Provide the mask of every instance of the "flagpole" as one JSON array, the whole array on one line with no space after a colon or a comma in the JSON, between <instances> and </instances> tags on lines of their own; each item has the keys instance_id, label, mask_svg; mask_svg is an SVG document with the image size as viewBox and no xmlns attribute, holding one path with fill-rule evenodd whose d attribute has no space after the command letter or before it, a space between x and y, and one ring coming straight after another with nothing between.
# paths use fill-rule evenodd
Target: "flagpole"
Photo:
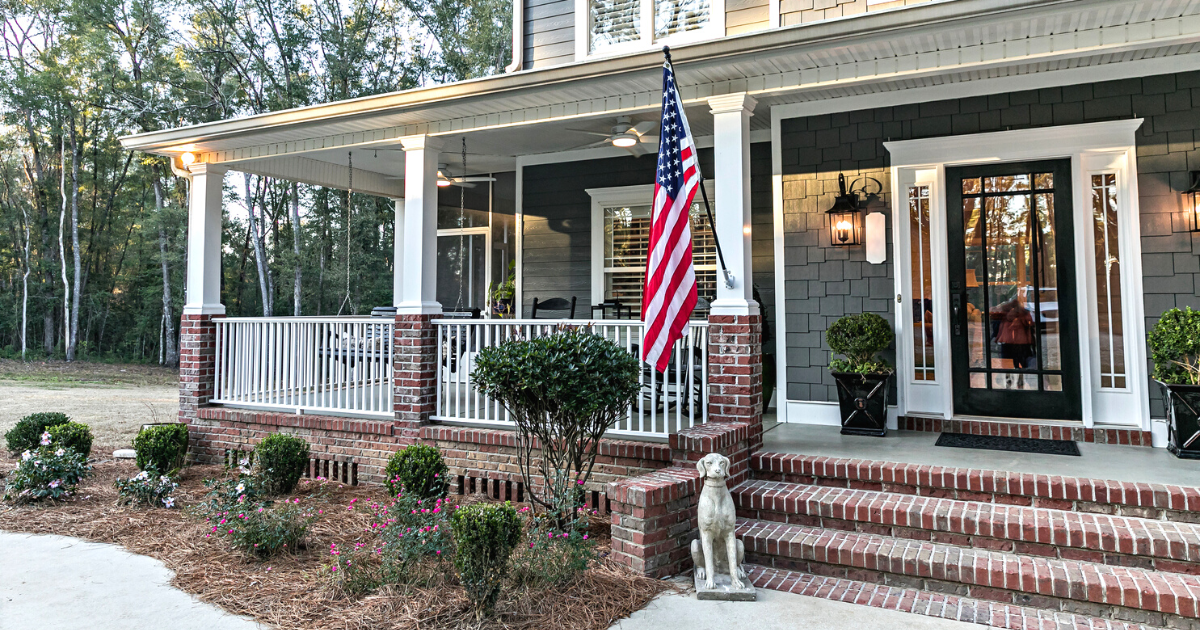
<instances>
[{"instance_id":1,"label":"flagpole","mask_svg":"<svg viewBox=\"0 0 1200 630\"><path fill-rule=\"evenodd\" d=\"M704 184L704 177L697 158L697 173L700 177L699 186L715 245L719 264L724 277L724 282L727 289L732 289L734 285L734 277L728 270L725 264L721 247L711 207ZM672 75L676 78L676 85L678 90L677 75L673 66L669 46L664 45L662 49L666 63L671 70Z\"/></svg>"}]
</instances>

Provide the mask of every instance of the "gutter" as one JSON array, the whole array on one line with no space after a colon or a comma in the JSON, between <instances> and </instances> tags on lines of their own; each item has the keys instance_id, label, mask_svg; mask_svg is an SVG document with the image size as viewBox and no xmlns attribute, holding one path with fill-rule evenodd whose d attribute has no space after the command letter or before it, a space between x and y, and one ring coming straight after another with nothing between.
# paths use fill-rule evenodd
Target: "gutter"
<instances>
[{"instance_id":1,"label":"gutter","mask_svg":"<svg viewBox=\"0 0 1200 630\"><path fill-rule=\"evenodd\" d=\"M514 0L513 5L512 46L512 62L504 68L505 73L512 73L520 70L522 65L523 43L523 17L525 0Z\"/></svg>"},{"instance_id":2,"label":"gutter","mask_svg":"<svg viewBox=\"0 0 1200 630\"><path fill-rule=\"evenodd\" d=\"M164 154L178 153L180 145L251 135L264 131L350 120L448 102L479 100L527 88L540 87L656 69L662 62L661 52L653 50L594 60L588 60L541 69L515 72L453 83L256 115L247 117L125 136L119 140L125 149ZM789 48L819 48L860 37L879 39L886 34L909 29L927 29L952 22L1012 13L1027 9L1071 5L1125 5L1123 0L1092 2L1085 0L938 0L931 3L751 33L688 45L671 51L677 65L713 61ZM514 46L514 60L520 48Z\"/></svg>"}]
</instances>

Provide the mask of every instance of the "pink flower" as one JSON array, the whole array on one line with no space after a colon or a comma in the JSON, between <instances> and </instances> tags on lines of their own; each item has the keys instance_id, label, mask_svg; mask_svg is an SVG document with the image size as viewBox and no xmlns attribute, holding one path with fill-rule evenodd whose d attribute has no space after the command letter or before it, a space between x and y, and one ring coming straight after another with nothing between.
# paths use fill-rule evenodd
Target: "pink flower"
<instances>
[{"instance_id":1,"label":"pink flower","mask_svg":"<svg viewBox=\"0 0 1200 630\"><path fill-rule=\"evenodd\" d=\"M588 539L588 535L586 534L584 534L583 537L584 540L586 540Z\"/></svg>"}]
</instances>

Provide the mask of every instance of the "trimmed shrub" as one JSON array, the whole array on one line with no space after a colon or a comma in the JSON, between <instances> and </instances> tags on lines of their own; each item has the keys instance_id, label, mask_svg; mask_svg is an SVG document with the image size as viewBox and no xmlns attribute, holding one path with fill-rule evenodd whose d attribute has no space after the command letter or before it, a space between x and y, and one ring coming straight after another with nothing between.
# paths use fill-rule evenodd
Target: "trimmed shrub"
<instances>
[{"instance_id":1,"label":"trimmed shrub","mask_svg":"<svg viewBox=\"0 0 1200 630\"><path fill-rule=\"evenodd\" d=\"M892 371L890 365L875 356L888 347L894 339L894 333L890 324L882 317L873 313L862 313L840 317L826 332L826 340L833 353L844 355L846 359L832 359L830 365L830 370L834 372L868 374L886 374Z\"/></svg>"},{"instance_id":2,"label":"trimmed shrub","mask_svg":"<svg viewBox=\"0 0 1200 630\"><path fill-rule=\"evenodd\" d=\"M1187 307L1184 311L1176 307L1165 312L1148 334L1148 341L1154 366L1154 378L1166 384L1200 384L1200 312Z\"/></svg>"},{"instance_id":3,"label":"trimmed shrub","mask_svg":"<svg viewBox=\"0 0 1200 630\"><path fill-rule=\"evenodd\" d=\"M75 490L79 482L90 474L92 468L87 464L86 457L68 448L48 446L44 446L34 451L23 451L18 467L8 475L4 498L20 503L50 499L54 500L70 496Z\"/></svg>"},{"instance_id":4,"label":"trimmed shrub","mask_svg":"<svg viewBox=\"0 0 1200 630\"><path fill-rule=\"evenodd\" d=\"M565 527L579 503L580 488L590 478L601 437L639 395L640 362L633 354L609 340L586 329L569 329L525 340L515 340L484 349L477 354L472 375L481 392L500 402L510 413L516 425L518 442L518 463L530 500L555 514L559 527ZM538 477L545 483L533 483Z\"/></svg>"},{"instance_id":5,"label":"trimmed shrub","mask_svg":"<svg viewBox=\"0 0 1200 630\"><path fill-rule=\"evenodd\" d=\"M70 422L50 427L47 431L50 435L52 445L70 448L86 457L90 456L93 442L93 436L88 426L81 423Z\"/></svg>"},{"instance_id":6,"label":"trimmed shrub","mask_svg":"<svg viewBox=\"0 0 1200 630\"><path fill-rule=\"evenodd\" d=\"M544 586L560 586L570 582L587 569L597 556L595 542L588 535L589 520L587 510L581 509L576 511L577 517L566 529L560 529L554 519L546 515L534 515L530 517L525 536L526 545L522 545L513 560L515 576L518 582ZM522 508L523 513L530 508Z\"/></svg>"},{"instance_id":7,"label":"trimmed shrub","mask_svg":"<svg viewBox=\"0 0 1200 630\"><path fill-rule=\"evenodd\" d=\"M261 481L262 489L269 494L286 494L292 492L309 463L309 447L306 441L298 437L278 433L267 436L254 450L254 471Z\"/></svg>"},{"instance_id":8,"label":"trimmed shrub","mask_svg":"<svg viewBox=\"0 0 1200 630\"><path fill-rule=\"evenodd\" d=\"M385 468L385 478L388 489L393 496L403 491L408 495L414 495L419 499L436 499L443 498L448 495L449 472L438 449L427 445L414 444L406 447L391 456Z\"/></svg>"},{"instance_id":9,"label":"trimmed shrub","mask_svg":"<svg viewBox=\"0 0 1200 630\"><path fill-rule=\"evenodd\" d=\"M515 509L509 504L477 503L455 510L450 519L456 547L455 564L460 580L473 606L478 621L490 615L499 596L508 568L509 556L522 537L521 521Z\"/></svg>"},{"instance_id":10,"label":"trimmed shrub","mask_svg":"<svg viewBox=\"0 0 1200 630\"><path fill-rule=\"evenodd\" d=\"M273 506L249 509L238 515L245 518L232 518L226 531L233 547L260 559L266 558L281 552L295 553L302 544L310 526L317 518L318 510L311 504L303 506L289 501L283 501Z\"/></svg>"},{"instance_id":11,"label":"trimmed shrub","mask_svg":"<svg viewBox=\"0 0 1200 630\"><path fill-rule=\"evenodd\" d=\"M130 478L116 478L114 486L118 493L117 505L130 505L135 504L153 507L161 507L170 508L175 507L174 497L170 496L179 485L166 475L153 475L145 470Z\"/></svg>"},{"instance_id":12,"label":"trimmed shrub","mask_svg":"<svg viewBox=\"0 0 1200 630\"><path fill-rule=\"evenodd\" d=\"M28 450L35 450L39 448L42 436L50 427L58 426L70 422L69 417L65 414L57 412L41 412L28 415L18 421L14 427L5 434L7 448L13 456Z\"/></svg>"},{"instance_id":13,"label":"trimmed shrub","mask_svg":"<svg viewBox=\"0 0 1200 630\"><path fill-rule=\"evenodd\" d=\"M133 442L136 453L136 465L142 470L174 477L185 463L188 444L188 433L187 426L183 424L152 425L139 432Z\"/></svg>"}]
</instances>

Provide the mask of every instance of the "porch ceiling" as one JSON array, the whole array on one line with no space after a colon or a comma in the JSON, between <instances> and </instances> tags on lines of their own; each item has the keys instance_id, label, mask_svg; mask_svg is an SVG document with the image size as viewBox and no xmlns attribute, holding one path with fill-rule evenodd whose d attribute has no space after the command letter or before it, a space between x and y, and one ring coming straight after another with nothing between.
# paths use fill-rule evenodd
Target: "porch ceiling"
<instances>
[{"instance_id":1,"label":"porch ceiling","mask_svg":"<svg viewBox=\"0 0 1200 630\"><path fill-rule=\"evenodd\" d=\"M759 100L751 129L767 129L772 105L816 101L1163 57L1200 55L1200 0L944 0L934 3L820 23L783 28L681 47L674 54L694 133L699 137L711 134L711 120L704 101L708 96L746 91ZM202 161L228 164L232 168L344 188L347 153L354 151L355 189L393 195L402 190L403 154L398 150L400 137L422 133L445 137L443 160L458 174L460 138L467 137L470 173L511 169L515 156L557 152L579 148L599 138L569 129L607 130L621 114L653 121L659 106L661 56L655 52L624 56L192 127L122 138L126 148L166 155L195 151Z\"/></svg>"}]
</instances>

